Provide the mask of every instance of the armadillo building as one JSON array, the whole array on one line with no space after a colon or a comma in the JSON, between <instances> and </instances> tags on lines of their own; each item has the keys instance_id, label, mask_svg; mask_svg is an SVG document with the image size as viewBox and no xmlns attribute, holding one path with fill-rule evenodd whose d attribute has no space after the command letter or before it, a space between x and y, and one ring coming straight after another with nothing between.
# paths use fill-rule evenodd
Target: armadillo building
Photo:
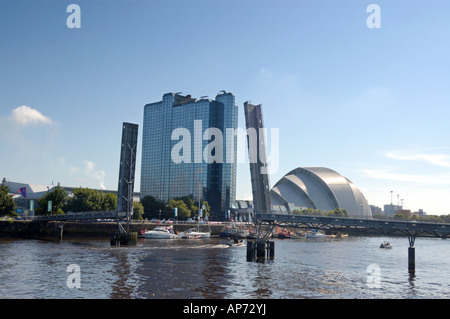
<instances>
[{"instance_id":1,"label":"armadillo building","mask_svg":"<svg viewBox=\"0 0 450 319\"><path fill-rule=\"evenodd\" d=\"M350 180L331 169L322 167L299 167L289 172L275 184L270 193L272 206L272 210L282 213L292 213L293 210L297 209L301 210L307 208L319 209L323 211L335 210L336 208L345 209L348 215L354 217L370 218L372 216L370 206L362 193Z\"/></svg>"}]
</instances>

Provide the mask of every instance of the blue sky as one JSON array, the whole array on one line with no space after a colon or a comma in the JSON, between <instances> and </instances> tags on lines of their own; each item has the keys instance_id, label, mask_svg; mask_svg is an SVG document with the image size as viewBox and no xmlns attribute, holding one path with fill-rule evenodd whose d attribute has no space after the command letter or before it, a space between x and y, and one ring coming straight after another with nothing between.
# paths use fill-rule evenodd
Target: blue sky
<instances>
[{"instance_id":1,"label":"blue sky","mask_svg":"<svg viewBox=\"0 0 450 319\"><path fill-rule=\"evenodd\" d=\"M403 198L405 208L415 210L421 208L431 214L450 214L450 141L449 137L450 99L450 3L446 1L367 1L253 0L77 1L34 1L0 0L0 177L22 182L116 189L118 180L121 126L124 121L139 124L141 141L143 108L146 103L159 101L166 92L183 92L197 98L206 95L212 98L221 90L234 92L239 109L239 125L244 128L243 103L248 100L255 104L262 103L266 128L279 128L279 170L270 176L271 185L295 167L324 166L333 169L353 181L364 193L370 204L381 206L390 202L392 190L395 200ZM251 190L248 164L238 164L238 198L250 198ZM66 7L73 2L81 7L81 29L68 29ZM373 2L380 7L381 28L368 28L366 7ZM140 183L140 148L138 148L137 191Z\"/></svg>"}]
</instances>

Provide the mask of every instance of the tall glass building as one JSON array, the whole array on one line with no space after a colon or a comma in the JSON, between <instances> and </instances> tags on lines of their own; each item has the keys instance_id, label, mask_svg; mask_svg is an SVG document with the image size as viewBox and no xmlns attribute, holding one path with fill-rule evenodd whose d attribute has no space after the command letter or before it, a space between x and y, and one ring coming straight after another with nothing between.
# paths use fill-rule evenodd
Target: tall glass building
<instances>
[{"instance_id":1,"label":"tall glass building","mask_svg":"<svg viewBox=\"0 0 450 319\"><path fill-rule=\"evenodd\" d=\"M211 208L211 216L218 218L222 217L224 212L234 203L236 195L236 182L237 138L235 134L227 134L227 128L234 133L237 127L238 117L238 108L235 102L235 97L232 93L221 91L214 100L203 97L198 99L173 93L165 93L161 101L145 105L144 110L140 198L150 195L165 202L172 198L184 196L190 196L195 199L207 200Z\"/></svg>"}]
</instances>

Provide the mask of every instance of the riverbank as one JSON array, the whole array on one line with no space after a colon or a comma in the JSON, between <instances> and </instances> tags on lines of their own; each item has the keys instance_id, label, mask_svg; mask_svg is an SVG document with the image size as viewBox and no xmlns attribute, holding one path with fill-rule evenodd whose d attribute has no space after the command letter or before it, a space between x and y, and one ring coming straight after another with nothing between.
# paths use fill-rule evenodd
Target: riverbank
<instances>
[{"instance_id":1,"label":"riverbank","mask_svg":"<svg viewBox=\"0 0 450 319\"><path fill-rule=\"evenodd\" d=\"M110 238L111 234L118 231L118 227L117 222L77 222L73 221L57 222L53 221L49 222L37 222L26 220L0 220L0 237L42 238L43 237L57 237L61 235L59 226L63 226L63 237L89 237ZM354 236L375 237L382 236L398 236L402 237L407 235L402 233L384 234L374 230L367 230L363 231L355 229L344 229L340 232ZM169 224L160 224L153 222L143 222L134 222L130 223L130 232L140 232L144 230L152 229L157 226L169 226ZM213 236L218 236L228 223L201 225L199 229L203 230L206 226ZM181 232L198 226L194 223L187 223L180 222L172 224L175 232ZM434 237L430 234L422 233L417 237ZM326 234L336 233L336 230L327 229ZM251 225L243 225L246 229L253 228Z\"/></svg>"},{"instance_id":2,"label":"riverbank","mask_svg":"<svg viewBox=\"0 0 450 319\"><path fill-rule=\"evenodd\" d=\"M63 237L110 237L112 232L118 232L118 226L116 222L38 222L18 220L4 220L0 222L0 236L5 237L22 237L26 238L47 237L57 237L60 233L60 226L63 226ZM135 223L134 222L129 224L130 232L140 232L141 230L152 229L160 224L147 222ZM174 224L174 231L178 232L187 230L197 226L196 224ZM209 225L212 235L219 235L220 231L224 228L224 225L213 225Z\"/></svg>"}]
</instances>

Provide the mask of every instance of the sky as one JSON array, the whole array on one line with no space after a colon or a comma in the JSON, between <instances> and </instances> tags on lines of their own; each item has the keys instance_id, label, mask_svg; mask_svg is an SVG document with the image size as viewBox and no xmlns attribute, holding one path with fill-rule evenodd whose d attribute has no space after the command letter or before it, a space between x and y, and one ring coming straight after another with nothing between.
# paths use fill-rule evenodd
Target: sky
<instances>
[{"instance_id":1,"label":"sky","mask_svg":"<svg viewBox=\"0 0 450 319\"><path fill-rule=\"evenodd\" d=\"M422 209L429 214L450 214L450 22L450 2L435 0L421 1L337 0L114 0L54 0L48 1L0 0L0 178L19 182L114 190L118 185L121 132L122 122L139 123L139 133L135 189L139 192L143 112L144 104L159 101L167 92L182 92L196 98L208 95L212 100L221 89L234 93L239 110L239 127L245 128L243 102L262 104L265 126L279 130L279 140L268 141L278 145L279 168L268 177L272 186L288 172L298 167L328 167L348 178L361 190L371 205L382 206L391 202L392 191L394 205L401 201L405 209ZM249 162L237 164L237 199L251 199ZM75 11L66 8L75 3L80 9L79 19L73 19ZM367 10L370 4L377 4L377 10ZM80 28L68 28L78 21Z\"/></svg>"}]
</instances>

